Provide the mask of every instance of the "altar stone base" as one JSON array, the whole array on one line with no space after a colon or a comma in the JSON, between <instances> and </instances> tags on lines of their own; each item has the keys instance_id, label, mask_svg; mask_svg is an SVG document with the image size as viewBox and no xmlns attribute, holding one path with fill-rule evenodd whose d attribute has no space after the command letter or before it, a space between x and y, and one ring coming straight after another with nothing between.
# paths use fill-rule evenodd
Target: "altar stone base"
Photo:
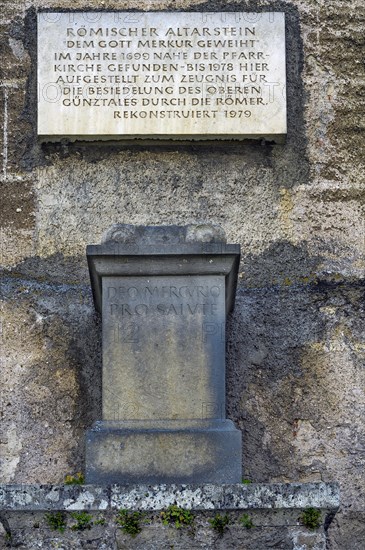
<instances>
[{"instance_id":1,"label":"altar stone base","mask_svg":"<svg viewBox=\"0 0 365 550\"><path fill-rule=\"evenodd\" d=\"M234 483L241 478L241 432L235 428L233 422L229 420L211 421L179 422L173 428L173 422L162 421L158 427L151 428L136 425L132 422L96 422L86 435L86 478L88 483L110 484L161 483L197 484L202 483Z\"/></svg>"}]
</instances>

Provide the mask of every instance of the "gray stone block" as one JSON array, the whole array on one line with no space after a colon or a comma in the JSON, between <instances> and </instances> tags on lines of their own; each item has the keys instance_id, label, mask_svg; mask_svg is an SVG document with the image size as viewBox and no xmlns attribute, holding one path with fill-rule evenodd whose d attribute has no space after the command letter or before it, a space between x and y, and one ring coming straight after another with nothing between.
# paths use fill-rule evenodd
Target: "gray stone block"
<instances>
[{"instance_id":1,"label":"gray stone block","mask_svg":"<svg viewBox=\"0 0 365 550\"><path fill-rule=\"evenodd\" d=\"M172 484L223 483L236 482L241 477L241 434L229 420L200 422L187 427L189 423L172 429L171 422L162 423L154 428L133 427L133 422L127 423L103 423L97 422L93 429L87 431L86 477L89 483L109 484L164 483Z\"/></svg>"},{"instance_id":2,"label":"gray stone block","mask_svg":"<svg viewBox=\"0 0 365 550\"><path fill-rule=\"evenodd\" d=\"M102 245L87 247L87 253L96 309L102 313L103 339L103 359L102 422L97 422L87 434L86 447L86 480L90 483L176 483L239 482L241 478L241 435L231 422L225 420L225 336L226 314L233 309L240 252L239 246L227 244L221 228L204 225L180 227L148 227L117 224L107 231Z\"/></svg>"}]
</instances>

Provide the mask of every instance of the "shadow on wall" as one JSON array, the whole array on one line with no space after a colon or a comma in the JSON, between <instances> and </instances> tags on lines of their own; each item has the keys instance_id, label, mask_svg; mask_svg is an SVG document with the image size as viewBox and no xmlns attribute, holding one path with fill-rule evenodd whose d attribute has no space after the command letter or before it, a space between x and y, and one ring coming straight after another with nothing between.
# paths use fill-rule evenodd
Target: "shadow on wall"
<instances>
[{"instance_id":1,"label":"shadow on wall","mask_svg":"<svg viewBox=\"0 0 365 550\"><path fill-rule=\"evenodd\" d=\"M13 268L4 288L13 312L11 321L14 326L22 322L26 332L25 348L30 350L15 388L17 398L16 407L21 402L24 413L19 436L23 443L16 475L25 481L32 463L29 459L29 451L37 461L36 477L45 471L47 462L58 456L58 460L75 470L84 468L84 432L94 421L101 418L101 325L92 301L90 284L73 286L67 268L81 262L78 258L64 259L58 255L46 259L32 258ZM315 271L320 258L310 258L305 247L295 247L289 243L279 241L259 257L244 258L244 273L248 282L263 287L250 290L242 285L238 291L235 313L229 324L228 363L228 413L244 431L250 430L250 443L245 445L245 451L260 456L263 430L258 419L253 419L254 431L245 416L248 383L262 383L271 388L280 378L301 376L301 369L296 350L318 340L323 332L323 323L318 311L318 303L312 300L317 291L308 286L288 288L284 284L275 286L263 286L271 279L285 280L284 274L295 280L302 274L307 277ZM52 463L43 481L61 481L67 472ZM9 349L18 347L16 333L9 340ZM260 381L257 377L259 372L266 373ZM274 459L271 465L272 471L277 471ZM54 272L57 264L63 273ZM42 273L47 273L47 281L41 278ZM269 475L270 469L265 466L265 475ZM269 409L271 396L267 395ZM42 459L37 456L41 448Z\"/></svg>"},{"instance_id":2,"label":"shadow on wall","mask_svg":"<svg viewBox=\"0 0 365 550\"><path fill-rule=\"evenodd\" d=\"M363 370L365 339L363 331L365 286L363 281L319 281L314 277L322 261L321 257L310 257L305 246L297 247L285 242L277 242L258 257L244 257L243 278L238 290L235 310L228 323L227 366L227 395L228 417L235 421L243 433L243 466L246 477L258 482L279 481L313 481L337 479L341 470L354 471L360 467L350 452L352 444L345 438L350 437L347 423L356 415L361 415L362 406L360 374ZM362 437L360 424L351 421L351 439L357 440ZM343 466L337 473L336 455L342 458ZM343 433L338 427L344 424Z\"/></svg>"},{"instance_id":3,"label":"shadow on wall","mask_svg":"<svg viewBox=\"0 0 365 550\"><path fill-rule=\"evenodd\" d=\"M337 406L336 399L340 391L335 385L337 372L331 372L327 364L331 357L324 346L330 330L335 333L338 324L345 339L354 338L363 341L364 312L360 309L364 298L364 286L359 283L318 283L313 277L323 259L310 256L305 246L298 246L282 241L274 244L261 255L243 258L244 273L238 289L235 310L228 323L227 376L227 414L243 432L244 465L245 475L256 481L283 480L298 480L301 474L306 475L306 468L293 456L298 419L312 419L325 423ZM20 275L25 265L19 265L4 278L4 314L6 333L7 362L2 370L4 399L2 405L3 422L16 430L13 447L15 479L21 482L60 482L69 471L82 470L84 462L84 436L86 428L101 417L101 326L93 305L90 285L73 285L69 283L31 279L31 266L37 264L37 259L28 260L28 276ZM39 260L38 275L44 269L47 274L54 269L55 257ZM12 423L11 413L18 410L24 411L18 425ZM353 344L354 361L361 361L357 349ZM70 258L71 266L80 259ZM352 383L350 369L347 378Z\"/></svg>"},{"instance_id":4,"label":"shadow on wall","mask_svg":"<svg viewBox=\"0 0 365 550\"><path fill-rule=\"evenodd\" d=\"M80 285L55 284L14 277L3 277L4 293L2 337L6 351L1 376L0 414L4 431L10 435L5 442L1 482L35 483L62 482L65 475L84 470L84 432L101 413L101 327L92 302L91 289Z\"/></svg>"}]
</instances>

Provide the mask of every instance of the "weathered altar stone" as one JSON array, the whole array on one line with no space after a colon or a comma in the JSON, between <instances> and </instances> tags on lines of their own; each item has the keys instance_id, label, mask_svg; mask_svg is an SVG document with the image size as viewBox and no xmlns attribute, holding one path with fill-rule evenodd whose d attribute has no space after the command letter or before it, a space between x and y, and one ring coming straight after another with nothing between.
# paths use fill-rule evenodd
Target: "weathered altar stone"
<instances>
[{"instance_id":1,"label":"weathered altar stone","mask_svg":"<svg viewBox=\"0 0 365 550\"><path fill-rule=\"evenodd\" d=\"M239 258L239 246L227 244L222 240L222 229L209 226L171 227L138 227L119 225L109 231L102 245L88 247L87 253L96 308L102 313L103 339L103 417L87 433L86 456L86 478L89 483L164 483L239 482L241 478L241 434L225 416L225 316L233 307Z\"/></svg>"},{"instance_id":2,"label":"weathered altar stone","mask_svg":"<svg viewBox=\"0 0 365 550\"><path fill-rule=\"evenodd\" d=\"M125 138L222 139L265 138L281 141L286 133L286 85L285 14L277 12L258 13L232 12L47 12L38 14L38 134L46 139L118 139Z\"/></svg>"}]
</instances>

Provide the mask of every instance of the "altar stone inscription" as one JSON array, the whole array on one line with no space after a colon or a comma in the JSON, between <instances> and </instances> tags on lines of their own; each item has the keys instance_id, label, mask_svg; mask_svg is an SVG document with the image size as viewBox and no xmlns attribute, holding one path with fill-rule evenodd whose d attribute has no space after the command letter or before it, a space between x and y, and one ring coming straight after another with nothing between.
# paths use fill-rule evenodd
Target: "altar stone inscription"
<instances>
[{"instance_id":1,"label":"altar stone inscription","mask_svg":"<svg viewBox=\"0 0 365 550\"><path fill-rule=\"evenodd\" d=\"M281 141L286 133L285 15L278 12L253 13L243 12L99 12L39 12L38 17L38 134L45 139L127 139L140 138L183 139L225 139L264 138Z\"/></svg>"},{"instance_id":2,"label":"altar stone inscription","mask_svg":"<svg viewBox=\"0 0 365 550\"><path fill-rule=\"evenodd\" d=\"M115 411L119 413L128 402L129 414L133 414L138 410L144 419L190 418L201 418L203 404L210 403L219 404L224 402L225 321L225 276L208 275L190 276L140 276L134 277L114 277L108 276L103 278L103 402L104 420L115 420Z\"/></svg>"}]
</instances>

